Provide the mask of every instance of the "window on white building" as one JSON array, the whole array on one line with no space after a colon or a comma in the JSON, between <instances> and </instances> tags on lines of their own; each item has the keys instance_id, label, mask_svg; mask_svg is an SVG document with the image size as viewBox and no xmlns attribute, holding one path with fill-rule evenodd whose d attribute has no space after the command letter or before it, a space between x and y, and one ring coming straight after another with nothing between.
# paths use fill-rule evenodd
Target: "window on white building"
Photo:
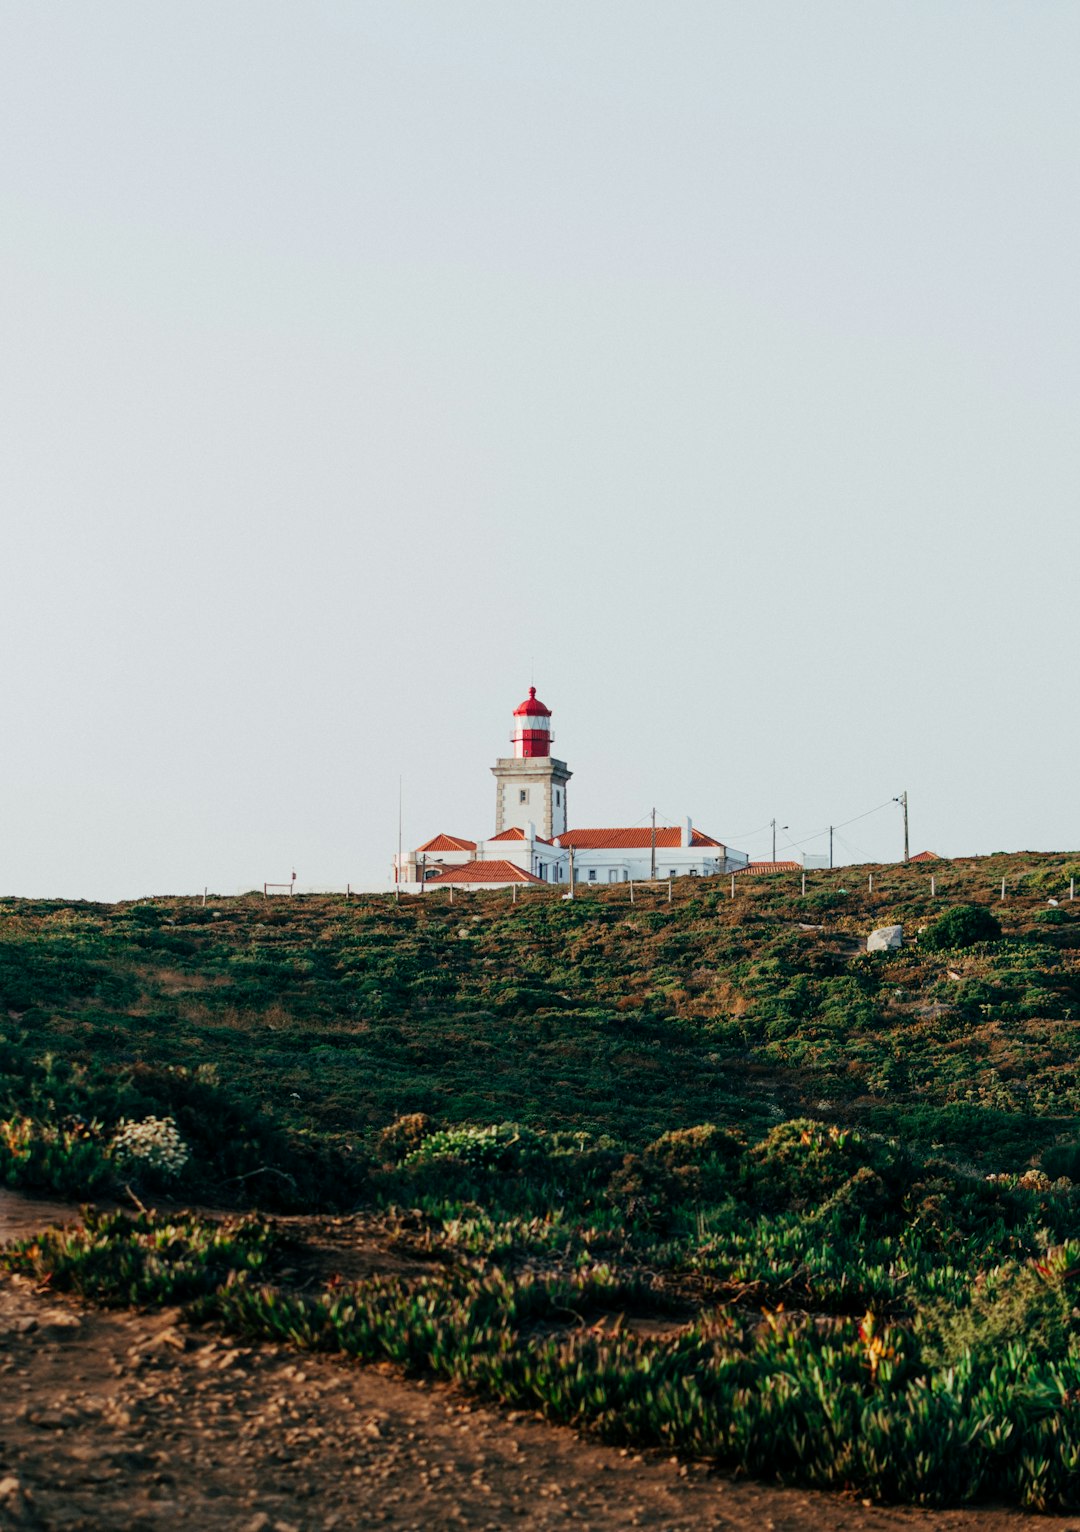
<instances>
[{"instance_id":1,"label":"window on white building","mask_svg":"<svg viewBox=\"0 0 1080 1532\"><path fill-rule=\"evenodd\" d=\"M596 869L588 869L588 881L596 881L597 877L597 873Z\"/></svg>"},{"instance_id":2,"label":"window on white building","mask_svg":"<svg viewBox=\"0 0 1080 1532\"><path fill-rule=\"evenodd\" d=\"M555 790L555 802L556 806L561 806L561 795L560 790Z\"/></svg>"},{"instance_id":3,"label":"window on white building","mask_svg":"<svg viewBox=\"0 0 1080 1532\"><path fill-rule=\"evenodd\" d=\"M519 792L519 803L524 804L528 802L529 795L527 789L521 789Z\"/></svg>"},{"instance_id":4,"label":"window on white building","mask_svg":"<svg viewBox=\"0 0 1080 1532\"><path fill-rule=\"evenodd\" d=\"M609 882L613 883L619 881L619 870L614 868L609 870Z\"/></svg>"},{"instance_id":5,"label":"window on white building","mask_svg":"<svg viewBox=\"0 0 1080 1532\"><path fill-rule=\"evenodd\" d=\"M678 874L676 869L670 869L668 874L669 878L675 878Z\"/></svg>"}]
</instances>

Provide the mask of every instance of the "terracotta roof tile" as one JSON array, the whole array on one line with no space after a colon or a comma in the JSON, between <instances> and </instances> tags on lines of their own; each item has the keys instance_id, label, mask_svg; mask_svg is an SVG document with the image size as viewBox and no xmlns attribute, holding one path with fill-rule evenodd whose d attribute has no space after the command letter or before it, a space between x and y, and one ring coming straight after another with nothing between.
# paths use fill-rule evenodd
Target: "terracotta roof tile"
<instances>
[{"instance_id":1,"label":"terracotta roof tile","mask_svg":"<svg viewBox=\"0 0 1080 1532\"><path fill-rule=\"evenodd\" d=\"M744 867L735 869L736 874L764 875L774 873L794 871L801 872L803 868L801 863L794 861L752 861Z\"/></svg>"},{"instance_id":2,"label":"terracotta roof tile","mask_svg":"<svg viewBox=\"0 0 1080 1532\"><path fill-rule=\"evenodd\" d=\"M442 884L493 883L517 883L544 884L543 880L506 861L496 860L492 861L472 861L460 866L447 868L436 876L427 880L427 886Z\"/></svg>"},{"instance_id":3,"label":"terracotta roof tile","mask_svg":"<svg viewBox=\"0 0 1080 1532\"><path fill-rule=\"evenodd\" d=\"M503 841L513 841L522 842L527 839L525 831L517 827L512 827L489 839L496 842ZM552 844L552 842L538 835L535 840L544 844Z\"/></svg>"},{"instance_id":4,"label":"terracotta roof tile","mask_svg":"<svg viewBox=\"0 0 1080 1532\"><path fill-rule=\"evenodd\" d=\"M417 854L440 851L476 851L476 842L452 836L441 832L425 844L417 848Z\"/></svg>"},{"instance_id":5,"label":"terracotta roof tile","mask_svg":"<svg viewBox=\"0 0 1080 1532\"><path fill-rule=\"evenodd\" d=\"M562 833L557 839L560 846L583 850L594 849L649 849L651 845L651 827L570 830ZM656 845L658 849L678 849L681 845L682 829L677 827L656 827ZM691 837L691 847L722 847L722 843L694 828Z\"/></svg>"}]
</instances>

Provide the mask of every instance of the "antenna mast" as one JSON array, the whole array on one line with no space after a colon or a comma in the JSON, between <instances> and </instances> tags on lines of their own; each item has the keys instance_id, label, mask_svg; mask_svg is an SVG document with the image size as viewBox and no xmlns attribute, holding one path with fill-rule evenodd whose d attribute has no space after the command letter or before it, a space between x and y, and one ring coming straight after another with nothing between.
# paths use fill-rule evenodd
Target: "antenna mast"
<instances>
[{"instance_id":1,"label":"antenna mast","mask_svg":"<svg viewBox=\"0 0 1080 1532\"><path fill-rule=\"evenodd\" d=\"M650 864L650 879L655 881L656 877L656 811L654 806L651 811L651 834L650 847L651 851Z\"/></svg>"},{"instance_id":2,"label":"antenna mast","mask_svg":"<svg viewBox=\"0 0 1080 1532\"><path fill-rule=\"evenodd\" d=\"M400 902L400 889L402 865L402 833L403 811L403 779L399 774L398 836L397 841L397 859L395 881L395 902Z\"/></svg>"}]
</instances>

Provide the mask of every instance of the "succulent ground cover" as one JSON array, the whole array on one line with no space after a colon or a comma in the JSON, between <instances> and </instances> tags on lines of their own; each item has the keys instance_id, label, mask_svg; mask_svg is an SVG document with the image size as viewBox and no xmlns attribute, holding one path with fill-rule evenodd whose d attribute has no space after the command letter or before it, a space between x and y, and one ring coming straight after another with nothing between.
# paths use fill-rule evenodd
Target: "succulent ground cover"
<instances>
[{"instance_id":1,"label":"succulent ground cover","mask_svg":"<svg viewBox=\"0 0 1080 1532\"><path fill-rule=\"evenodd\" d=\"M49 1292L27 1277L0 1278L2 1473L0 1477L0 1521L24 1532L84 1527L99 1532L332 1532L371 1527L396 1532L449 1528L487 1532L514 1526L547 1532L572 1526L584 1532L620 1532L636 1527L681 1532L760 1532L771 1525L799 1532L979 1532L1018 1532L1030 1523L1023 1512L984 1507L941 1513L883 1506L712 1473L705 1464L672 1462L671 1455L612 1448L551 1428L528 1412L484 1404L455 1386L396 1376L392 1364L358 1367L333 1354L298 1353L288 1346L250 1345L211 1326L183 1322L175 1311L91 1307ZM1038 1532L1066 1532L1076 1522L1040 1516ZM365 1249L373 1261L382 1253L373 1238Z\"/></svg>"},{"instance_id":2,"label":"succulent ground cover","mask_svg":"<svg viewBox=\"0 0 1080 1532\"><path fill-rule=\"evenodd\" d=\"M431 1269L291 1280L297 1259L280 1230L257 1217L226 1225L184 1215L91 1217L84 1232L39 1240L6 1257L15 1269L107 1303L176 1304L231 1332L435 1375L612 1441L803 1484L939 1505L997 1499L1041 1510L1080 1502L1080 1201L1080 920L1067 892L1078 858L1005 856L937 866L935 896L925 866L863 869L796 877L677 883L674 899L616 888L573 901L494 894L413 899L152 900L118 907L0 903L0 991L7 1017L0 1053L0 1173L9 1184L178 1205L184 1198L276 1211L364 1208ZM872 926L902 922L909 939L899 952L866 954L860 940ZM168 1153L121 1154L116 1146L168 1142Z\"/></svg>"}]
</instances>

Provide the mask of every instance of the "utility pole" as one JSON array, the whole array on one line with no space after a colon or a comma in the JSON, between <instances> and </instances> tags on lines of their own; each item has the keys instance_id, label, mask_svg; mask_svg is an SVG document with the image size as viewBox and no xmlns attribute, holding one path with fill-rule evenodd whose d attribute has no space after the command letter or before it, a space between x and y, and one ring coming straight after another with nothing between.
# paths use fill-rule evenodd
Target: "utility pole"
<instances>
[{"instance_id":1,"label":"utility pole","mask_svg":"<svg viewBox=\"0 0 1080 1532\"><path fill-rule=\"evenodd\" d=\"M655 882L656 876L656 811L654 806L651 812L651 837L650 880Z\"/></svg>"},{"instance_id":2,"label":"utility pole","mask_svg":"<svg viewBox=\"0 0 1080 1532\"><path fill-rule=\"evenodd\" d=\"M400 902L400 889L402 865L402 842L403 836L402 832L403 812L403 779L399 774L399 798L398 831L397 862L395 880L395 903Z\"/></svg>"},{"instance_id":3,"label":"utility pole","mask_svg":"<svg viewBox=\"0 0 1080 1532\"><path fill-rule=\"evenodd\" d=\"M904 848L903 859L906 864L910 860L909 847L908 793L905 789L894 801L901 805L903 817Z\"/></svg>"},{"instance_id":4,"label":"utility pole","mask_svg":"<svg viewBox=\"0 0 1080 1532\"><path fill-rule=\"evenodd\" d=\"M772 833L772 860L775 864L776 858L776 820L774 816L770 821Z\"/></svg>"},{"instance_id":5,"label":"utility pole","mask_svg":"<svg viewBox=\"0 0 1080 1532\"><path fill-rule=\"evenodd\" d=\"M833 856L833 826L829 825L829 867L831 871L834 865Z\"/></svg>"}]
</instances>

